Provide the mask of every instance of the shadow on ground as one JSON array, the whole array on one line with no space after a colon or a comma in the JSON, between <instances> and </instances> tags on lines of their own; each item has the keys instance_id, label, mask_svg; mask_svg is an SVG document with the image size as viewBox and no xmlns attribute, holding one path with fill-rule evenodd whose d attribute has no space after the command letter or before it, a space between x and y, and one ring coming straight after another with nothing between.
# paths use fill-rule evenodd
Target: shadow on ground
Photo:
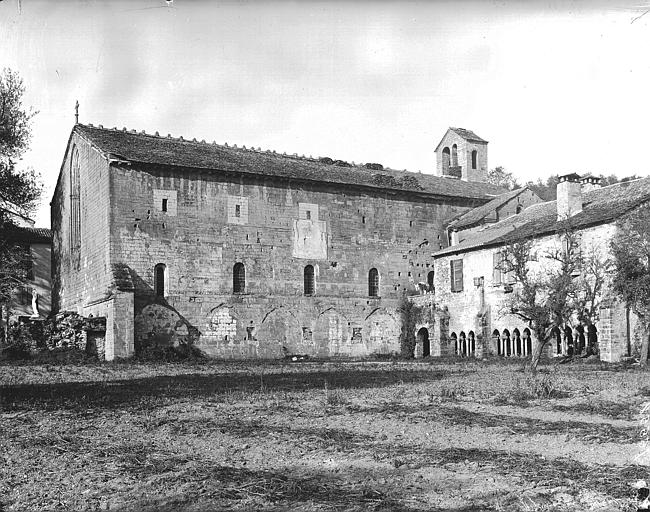
<instances>
[{"instance_id":1,"label":"shadow on ground","mask_svg":"<svg viewBox=\"0 0 650 512\"><path fill-rule=\"evenodd\" d=\"M276 371L262 374L242 373L165 375L142 378L85 382L72 382L48 384L24 384L0 386L0 407L4 410L75 408L79 407L94 408L112 408L130 406L152 406L151 402L215 396L236 392L275 391L307 391L315 389L334 388L360 389L365 388L378 388L401 383L436 381L444 377L446 371L390 369L365 369L356 367L352 369L328 369L316 370L307 367L304 371Z\"/></svg>"}]
</instances>

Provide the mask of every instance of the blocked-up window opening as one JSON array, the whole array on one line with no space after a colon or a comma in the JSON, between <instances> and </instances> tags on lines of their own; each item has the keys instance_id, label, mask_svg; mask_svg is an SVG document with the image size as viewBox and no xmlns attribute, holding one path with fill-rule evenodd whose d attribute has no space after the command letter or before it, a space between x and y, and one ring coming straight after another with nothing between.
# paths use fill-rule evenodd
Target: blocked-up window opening
<instances>
[{"instance_id":1,"label":"blocked-up window opening","mask_svg":"<svg viewBox=\"0 0 650 512\"><path fill-rule=\"evenodd\" d=\"M241 216L241 205L237 204L236 206L235 204L235 217L240 218Z\"/></svg>"},{"instance_id":2,"label":"blocked-up window opening","mask_svg":"<svg viewBox=\"0 0 650 512\"><path fill-rule=\"evenodd\" d=\"M450 272L451 292L458 292L463 291L463 259L457 259L455 260L451 260L450 265Z\"/></svg>"},{"instance_id":3,"label":"blocked-up window opening","mask_svg":"<svg viewBox=\"0 0 650 512\"><path fill-rule=\"evenodd\" d=\"M233 270L233 293L245 293L245 267L243 263L238 262L234 265Z\"/></svg>"},{"instance_id":4,"label":"blocked-up window opening","mask_svg":"<svg viewBox=\"0 0 650 512\"><path fill-rule=\"evenodd\" d=\"M314 268L311 264L304 267L304 295L313 295L315 291L315 285Z\"/></svg>"},{"instance_id":5,"label":"blocked-up window opening","mask_svg":"<svg viewBox=\"0 0 650 512\"><path fill-rule=\"evenodd\" d=\"M497 347L497 355L501 356L503 351L502 348L500 334L498 330L494 330L492 336L494 340Z\"/></svg>"},{"instance_id":6,"label":"blocked-up window opening","mask_svg":"<svg viewBox=\"0 0 650 512\"><path fill-rule=\"evenodd\" d=\"M166 296L166 281L165 283L166 265L160 263L155 266L154 271L154 289L156 296L162 297Z\"/></svg>"},{"instance_id":7,"label":"blocked-up window opening","mask_svg":"<svg viewBox=\"0 0 650 512\"><path fill-rule=\"evenodd\" d=\"M472 169L477 169L477 150L473 150L471 154L472 165Z\"/></svg>"},{"instance_id":8,"label":"blocked-up window opening","mask_svg":"<svg viewBox=\"0 0 650 512\"><path fill-rule=\"evenodd\" d=\"M352 341L357 342L362 342L362 328L360 327L353 327L352 331Z\"/></svg>"},{"instance_id":9,"label":"blocked-up window opening","mask_svg":"<svg viewBox=\"0 0 650 512\"><path fill-rule=\"evenodd\" d=\"M311 220L311 212L312 211L308 210L306 212L306 218L307 220Z\"/></svg>"},{"instance_id":10,"label":"blocked-up window opening","mask_svg":"<svg viewBox=\"0 0 650 512\"><path fill-rule=\"evenodd\" d=\"M368 279L368 296L375 297L379 296L379 274L377 268L373 268L369 270Z\"/></svg>"},{"instance_id":11,"label":"blocked-up window opening","mask_svg":"<svg viewBox=\"0 0 650 512\"><path fill-rule=\"evenodd\" d=\"M453 345L454 349L454 355L458 355L459 353L459 349L457 336L455 332L452 332L450 336L450 341Z\"/></svg>"},{"instance_id":12,"label":"blocked-up window opening","mask_svg":"<svg viewBox=\"0 0 650 512\"><path fill-rule=\"evenodd\" d=\"M307 327L303 327L302 330L302 337L303 341L312 341L313 337L313 333L311 328Z\"/></svg>"},{"instance_id":13,"label":"blocked-up window opening","mask_svg":"<svg viewBox=\"0 0 650 512\"><path fill-rule=\"evenodd\" d=\"M254 334L255 328L252 326L248 326L247 328L246 326L247 336L247 340L250 341L255 340Z\"/></svg>"}]
</instances>

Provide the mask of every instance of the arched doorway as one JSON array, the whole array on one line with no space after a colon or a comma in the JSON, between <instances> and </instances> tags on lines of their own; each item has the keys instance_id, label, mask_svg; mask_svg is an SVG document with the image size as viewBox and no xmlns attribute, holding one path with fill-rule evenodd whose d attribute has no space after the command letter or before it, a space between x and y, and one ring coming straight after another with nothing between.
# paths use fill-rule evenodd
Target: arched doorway
<instances>
[{"instance_id":1,"label":"arched doorway","mask_svg":"<svg viewBox=\"0 0 650 512\"><path fill-rule=\"evenodd\" d=\"M501 356L503 351L502 350L501 340L499 331L498 330L494 330L492 336L493 339L496 345L497 353L497 355Z\"/></svg>"},{"instance_id":2,"label":"arched doorway","mask_svg":"<svg viewBox=\"0 0 650 512\"><path fill-rule=\"evenodd\" d=\"M598 355L598 340L597 329L593 324L589 324L587 332L587 351L588 355Z\"/></svg>"},{"instance_id":3,"label":"arched doorway","mask_svg":"<svg viewBox=\"0 0 650 512\"><path fill-rule=\"evenodd\" d=\"M417 340L418 344L421 344L422 348L422 358L431 356L430 350L430 346L429 333L427 328L423 327L417 332Z\"/></svg>"},{"instance_id":4,"label":"arched doorway","mask_svg":"<svg viewBox=\"0 0 650 512\"><path fill-rule=\"evenodd\" d=\"M524 348L524 354L528 356L531 355L532 351L532 343L531 334L530 330L527 328L523 330Z\"/></svg>"},{"instance_id":5,"label":"arched doorway","mask_svg":"<svg viewBox=\"0 0 650 512\"><path fill-rule=\"evenodd\" d=\"M503 355L508 356L508 357L512 355L511 344L510 332L506 329L504 329L502 333Z\"/></svg>"},{"instance_id":6,"label":"arched doorway","mask_svg":"<svg viewBox=\"0 0 650 512\"><path fill-rule=\"evenodd\" d=\"M522 350L522 343L521 339L520 332L519 330L515 328L513 332L514 344L514 355L521 356L523 351Z\"/></svg>"}]
</instances>

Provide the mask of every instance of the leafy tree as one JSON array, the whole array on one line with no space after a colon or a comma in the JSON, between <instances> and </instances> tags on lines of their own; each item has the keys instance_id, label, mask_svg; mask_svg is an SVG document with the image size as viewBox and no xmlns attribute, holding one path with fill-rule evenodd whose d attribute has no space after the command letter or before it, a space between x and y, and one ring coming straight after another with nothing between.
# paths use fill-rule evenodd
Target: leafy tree
<instances>
[{"instance_id":1,"label":"leafy tree","mask_svg":"<svg viewBox=\"0 0 650 512\"><path fill-rule=\"evenodd\" d=\"M577 322L592 323L596 318L607 266L607 262L598 250L591 250L582 255L580 237L568 223L564 224L558 234L563 246L551 249L540 255L534 248L535 242L531 239L514 241L505 247L500 265L502 272L509 272L515 283L513 292L506 301L502 313L515 315L528 324L538 340L532 356L530 367L535 372L545 347L550 339L555 328L562 330Z\"/></svg>"},{"instance_id":2,"label":"leafy tree","mask_svg":"<svg viewBox=\"0 0 650 512\"><path fill-rule=\"evenodd\" d=\"M617 231L611 242L611 248L614 258L614 269L612 275L612 284L615 291L623 298L627 305L638 317L645 329L646 333L650 332L650 206L646 203L635 210L617 223ZM647 362L649 346L649 339L647 335L643 339L641 348L640 363L645 366Z\"/></svg>"},{"instance_id":3,"label":"leafy tree","mask_svg":"<svg viewBox=\"0 0 650 512\"><path fill-rule=\"evenodd\" d=\"M521 187L511 172L506 171L504 167L498 166L489 171L487 175L487 182L505 189L513 190Z\"/></svg>"},{"instance_id":4,"label":"leafy tree","mask_svg":"<svg viewBox=\"0 0 650 512\"><path fill-rule=\"evenodd\" d=\"M33 211L40 196L42 187L38 175L31 169L18 169L16 165L28 148L31 136L31 121L36 112L23 106L23 97L25 90L22 80L17 73L7 68L0 75L0 305L5 305L19 286L25 282L29 264L27 260L28 256L23 245L13 241L12 233L15 229L14 216L9 212L16 209L28 214Z\"/></svg>"}]
</instances>

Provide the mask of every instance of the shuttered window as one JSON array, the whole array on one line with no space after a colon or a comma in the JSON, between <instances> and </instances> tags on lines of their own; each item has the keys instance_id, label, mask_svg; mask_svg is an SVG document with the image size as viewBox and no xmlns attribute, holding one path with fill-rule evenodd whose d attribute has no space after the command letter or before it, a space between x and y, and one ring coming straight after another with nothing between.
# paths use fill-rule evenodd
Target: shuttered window
<instances>
[{"instance_id":1,"label":"shuttered window","mask_svg":"<svg viewBox=\"0 0 650 512\"><path fill-rule=\"evenodd\" d=\"M463 291L463 259L458 259L456 260L451 260L450 265L450 270L451 292L458 292Z\"/></svg>"}]
</instances>

